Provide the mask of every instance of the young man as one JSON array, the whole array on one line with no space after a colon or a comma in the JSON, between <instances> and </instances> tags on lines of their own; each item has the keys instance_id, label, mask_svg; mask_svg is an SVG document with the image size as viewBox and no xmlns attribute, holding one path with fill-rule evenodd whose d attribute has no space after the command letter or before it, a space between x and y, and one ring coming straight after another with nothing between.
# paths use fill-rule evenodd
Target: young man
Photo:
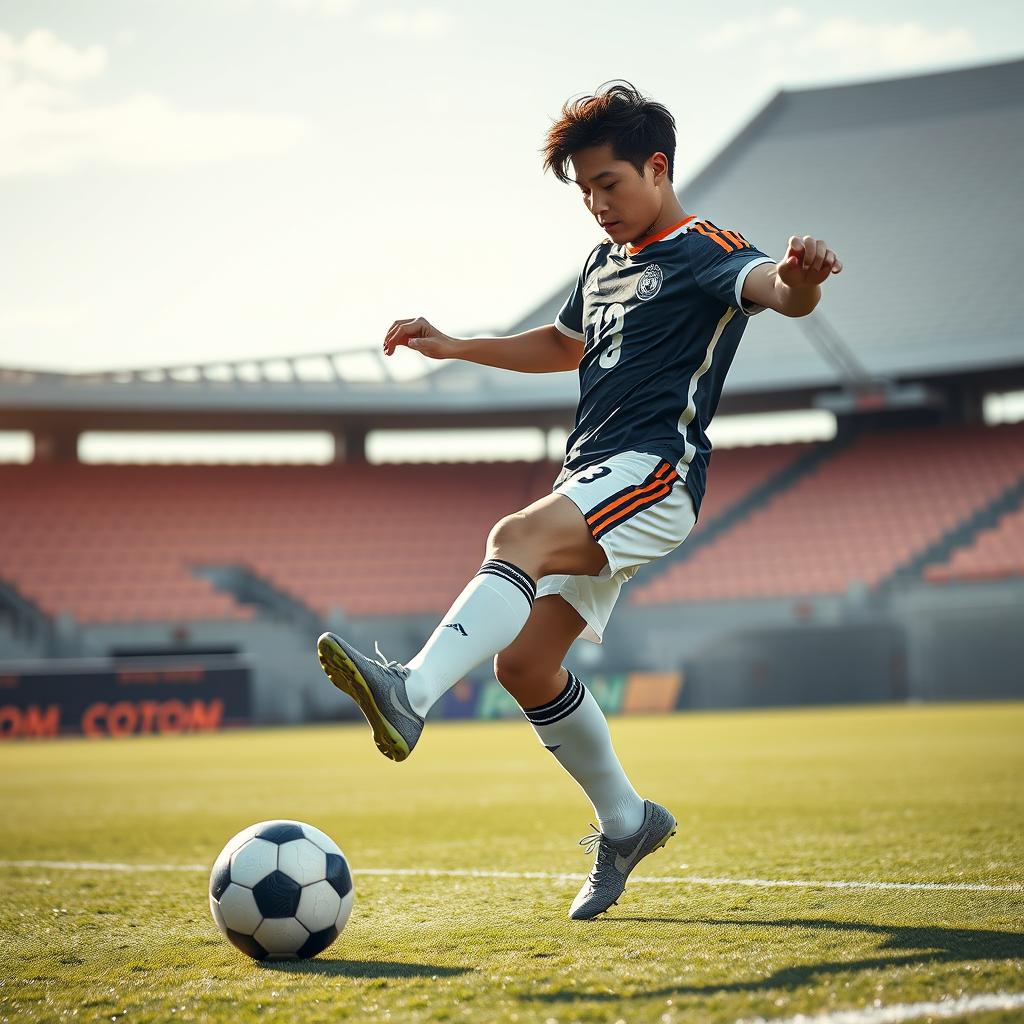
<instances>
[{"instance_id":1,"label":"young man","mask_svg":"<svg viewBox=\"0 0 1024 1024\"><path fill-rule=\"evenodd\" d=\"M582 842L597 853L591 874L570 908L571 919L591 919L616 903L634 866L675 834L676 822L669 810L638 795L616 757L603 714L582 681L562 667L563 657L579 635L599 644L622 585L641 567L675 550L695 524L712 449L705 433L748 318L766 307L793 318L811 313L820 299L820 285L842 265L821 239L793 236L778 264L741 235L683 210L672 187L676 124L667 108L646 99L627 83L615 83L597 94L567 104L546 137L545 164L564 183L574 180L589 213L608 236L593 249L555 323L508 338L457 339L443 334L422 318L395 321L383 342L387 356L402 344L435 359L457 358L529 373L579 370L581 397L565 460L550 494L497 522L488 536L484 562L420 651L406 664L370 658L329 632L318 639L319 661L334 685L354 698L371 724L378 749L398 762L410 755L433 703L470 670L493 654L495 676L520 704L543 744L582 787L597 813L599 829Z\"/></svg>"}]
</instances>

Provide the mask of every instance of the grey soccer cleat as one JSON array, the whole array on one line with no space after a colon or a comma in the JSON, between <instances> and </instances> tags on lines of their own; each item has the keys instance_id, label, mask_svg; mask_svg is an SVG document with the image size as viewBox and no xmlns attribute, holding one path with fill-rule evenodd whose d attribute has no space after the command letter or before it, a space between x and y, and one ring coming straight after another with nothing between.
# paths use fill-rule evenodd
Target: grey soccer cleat
<instances>
[{"instance_id":1,"label":"grey soccer cleat","mask_svg":"<svg viewBox=\"0 0 1024 1024\"><path fill-rule=\"evenodd\" d=\"M593 869L570 908L569 917L575 921L594 918L616 904L624 889L629 874L641 859L665 845L676 832L677 824L672 814L661 805L645 800L644 820L639 830L623 838L611 840L597 829L580 841L588 853L597 852Z\"/></svg>"},{"instance_id":2,"label":"grey soccer cleat","mask_svg":"<svg viewBox=\"0 0 1024 1024\"><path fill-rule=\"evenodd\" d=\"M319 637L317 647L320 664L327 676L336 687L354 699L371 726L377 748L392 760L401 761L407 758L418 741L424 725L424 719L411 708L405 685L410 669L397 662L387 660L375 644L379 661L370 659L332 633L326 632Z\"/></svg>"}]
</instances>

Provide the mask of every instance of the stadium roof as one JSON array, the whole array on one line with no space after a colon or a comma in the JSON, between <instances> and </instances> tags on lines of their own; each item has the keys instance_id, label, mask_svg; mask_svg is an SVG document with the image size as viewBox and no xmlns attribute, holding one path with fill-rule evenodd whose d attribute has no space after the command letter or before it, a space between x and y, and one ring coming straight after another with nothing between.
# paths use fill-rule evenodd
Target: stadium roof
<instances>
[{"instance_id":1,"label":"stadium roof","mask_svg":"<svg viewBox=\"0 0 1024 1024\"><path fill-rule=\"evenodd\" d=\"M1024 231L1024 194L1020 182L1024 158L1024 59L1008 63L891 80L778 93L704 169L678 191L684 210L738 230L767 253L781 259L791 234L812 234L826 239L844 261L844 273L828 283L820 313L798 321L764 313L750 324L727 380L725 395L837 384L837 369L819 355L808 332L833 330L873 376L917 379L1024 365L1024 331L1013 297L1021 275L1012 246ZM575 280L575 274L547 300L514 325L514 331L552 322Z\"/></svg>"},{"instance_id":2,"label":"stadium roof","mask_svg":"<svg viewBox=\"0 0 1024 1024\"><path fill-rule=\"evenodd\" d=\"M740 348L723 395L723 411L794 407L843 382L841 363L827 354L845 348L870 376L916 381L971 375L994 389L1024 386L1024 337L1014 300L1019 274L1014 245L1024 231L1024 200L1019 179L1024 162L1024 59L1003 64L861 84L780 92L679 194L685 210L737 229L770 254L781 257L789 235L810 233L825 238L845 261L844 274L829 282L821 311L797 321L765 313L754 320ZM442 363L425 376L400 380L375 346L374 351L89 374L0 370L0 427L31 429L43 419L70 417L80 429L324 428L342 421L374 427L521 424L525 415L539 425L556 425L574 408L578 395L576 374L522 374L461 362ZM576 274L509 330L515 332L553 320Z\"/></svg>"}]
</instances>

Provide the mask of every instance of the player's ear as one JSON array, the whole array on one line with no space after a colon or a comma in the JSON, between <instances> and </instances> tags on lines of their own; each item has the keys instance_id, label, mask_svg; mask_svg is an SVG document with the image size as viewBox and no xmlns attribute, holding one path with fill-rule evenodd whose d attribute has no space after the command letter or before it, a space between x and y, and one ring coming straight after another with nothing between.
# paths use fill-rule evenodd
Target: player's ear
<instances>
[{"instance_id":1,"label":"player's ear","mask_svg":"<svg viewBox=\"0 0 1024 1024\"><path fill-rule=\"evenodd\" d=\"M660 186L667 177L668 169L668 159L664 153L657 151L648 158L647 164L651 169L653 177L653 182L656 186Z\"/></svg>"}]
</instances>

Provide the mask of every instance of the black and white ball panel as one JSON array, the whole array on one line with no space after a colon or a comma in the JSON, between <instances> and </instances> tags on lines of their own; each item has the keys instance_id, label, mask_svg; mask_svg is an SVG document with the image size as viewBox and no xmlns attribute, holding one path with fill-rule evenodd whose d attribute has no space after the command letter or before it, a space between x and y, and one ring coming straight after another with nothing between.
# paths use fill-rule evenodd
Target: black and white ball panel
<instances>
[{"instance_id":1,"label":"black and white ball panel","mask_svg":"<svg viewBox=\"0 0 1024 1024\"><path fill-rule=\"evenodd\" d=\"M210 894L213 899L219 899L230 883L231 879L230 872L232 847L230 842L218 857L211 872L210 889Z\"/></svg>"},{"instance_id":2,"label":"black and white ball panel","mask_svg":"<svg viewBox=\"0 0 1024 1024\"><path fill-rule=\"evenodd\" d=\"M278 868L303 886L325 878L327 853L304 836L278 845Z\"/></svg>"},{"instance_id":3,"label":"black and white ball panel","mask_svg":"<svg viewBox=\"0 0 1024 1024\"><path fill-rule=\"evenodd\" d=\"M304 834L301 823L283 820L278 820L261 823L255 827L254 835L258 837L279 845L291 840L303 838Z\"/></svg>"},{"instance_id":4,"label":"black and white ball panel","mask_svg":"<svg viewBox=\"0 0 1024 1024\"><path fill-rule=\"evenodd\" d=\"M309 932L295 918L265 918L252 936L269 955L282 957L297 956L297 951L309 940Z\"/></svg>"},{"instance_id":5,"label":"black and white ball panel","mask_svg":"<svg viewBox=\"0 0 1024 1024\"><path fill-rule=\"evenodd\" d=\"M302 889L295 915L296 919L312 933L321 931L336 924L342 909L342 900L332 885L324 878Z\"/></svg>"},{"instance_id":6,"label":"black and white ball panel","mask_svg":"<svg viewBox=\"0 0 1024 1024\"><path fill-rule=\"evenodd\" d=\"M249 935L253 934L265 915L260 910L253 890L244 887L232 882L218 901L221 914L226 922L232 929Z\"/></svg>"},{"instance_id":7,"label":"black and white ball panel","mask_svg":"<svg viewBox=\"0 0 1024 1024\"><path fill-rule=\"evenodd\" d=\"M251 891L255 899L255 903L262 918L288 918L293 917L298 906L302 885L281 870L275 870L257 883Z\"/></svg>"},{"instance_id":8,"label":"black and white ball panel","mask_svg":"<svg viewBox=\"0 0 1024 1024\"><path fill-rule=\"evenodd\" d=\"M326 949L336 939L344 925L334 925L321 931L312 933L306 943L298 950L297 957L306 958L314 956Z\"/></svg>"},{"instance_id":9,"label":"black and white ball panel","mask_svg":"<svg viewBox=\"0 0 1024 1024\"><path fill-rule=\"evenodd\" d=\"M325 875L326 879L335 889L340 897L344 898L353 891L353 883L348 865L343 855L338 854L328 854Z\"/></svg>"},{"instance_id":10,"label":"black and white ball panel","mask_svg":"<svg viewBox=\"0 0 1024 1024\"><path fill-rule=\"evenodd\" d=\"M322 831L306 823L302 823L301 826L304 836L327 854L340 854L341 850L333 840Z\"/></svg>"},{"instance_id":11,"label":"black and white ball panel","mask_svg":"<svg viewBox=\"0 0 1024 1024\"><path fill-rule=\"evenodd\" d=\"M232 943L253 958L315 956L332 943L348 921L355 897L350 870L337 844L320 830L304 823L284 820L262 822L241 831L226 845L213 867L210 884L210 906L215 922Z\"/></svg>"},{"instance_id":12,"label":"black and white ball panel","mask_svg":"<svg viewBox=\"0 0 1024 1024\"><path fill-rule=\"evenodd\" d=\"M243 934L227 928L226 934L227 938L239 949L256 960L262 960L266 959L268 955L268 951L261 946L253 936Z\"/></svg>"},{"instance_id":13,"label":"black and white ball panel","mask_svg":"<svg viewBox=\"0 0 1024 1024\"><path fill-rule=\"evenodd\" d=\"M278 845L267 840L253 837L235 851L231 858L231 881L251 888L278 868Z\"/></svg>"}]
</instances>

